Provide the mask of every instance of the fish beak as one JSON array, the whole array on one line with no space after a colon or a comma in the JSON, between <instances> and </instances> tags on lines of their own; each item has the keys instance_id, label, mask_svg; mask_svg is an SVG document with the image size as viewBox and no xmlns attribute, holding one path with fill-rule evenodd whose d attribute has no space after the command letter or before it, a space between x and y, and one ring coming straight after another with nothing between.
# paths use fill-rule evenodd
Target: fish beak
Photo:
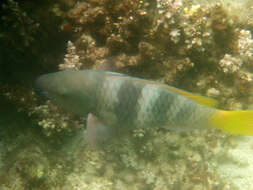
<instances>
[{"instance_id":1,"label":"fish beak","mask_svg":"<svg viewBox=\"0 0 253 190\"><path fill-rule=\"evenodd\" d=\"M48 97L48 92L45 91L40 88L39 81L40 78L38 78L35 82L35 83L34 87L36 92L45 96L48 98L49 96Z\"/></svg>"}]
</instances>

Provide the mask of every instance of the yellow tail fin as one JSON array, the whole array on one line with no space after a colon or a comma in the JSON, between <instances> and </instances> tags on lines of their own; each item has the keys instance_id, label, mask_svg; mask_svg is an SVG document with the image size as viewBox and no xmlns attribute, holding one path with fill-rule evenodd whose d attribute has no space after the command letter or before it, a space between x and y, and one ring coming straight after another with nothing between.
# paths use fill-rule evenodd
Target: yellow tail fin
<instances>
[{"instance_id":1,"label":"yellow tail fin","mask_svg":"<svg viewBox=\"0 0 253 190\"><path fill-rule=\"evenodd\" d=\"M253 136L253 112L252 110L238 111L228 111L218 110L218 111L214 113L210 120L211 125L217 128L219 128L230 133L235 134L240 134L249 136Z\"/></svg>"}]
</instances>

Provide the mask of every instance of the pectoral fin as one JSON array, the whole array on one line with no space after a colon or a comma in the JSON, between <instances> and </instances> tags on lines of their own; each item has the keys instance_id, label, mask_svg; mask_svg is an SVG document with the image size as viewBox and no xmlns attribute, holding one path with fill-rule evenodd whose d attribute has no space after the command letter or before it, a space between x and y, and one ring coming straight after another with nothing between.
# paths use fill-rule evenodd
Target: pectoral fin
<instances>
[{"instance_id":1,"label":"pectoral fin","mask_svg":"<svg viewBox=\"0 0 253 190\"><path fill-rule=\"evenodd\" d=\"M99 145L100 145L112 137L112 129L109 127L108 127L99 121L99 120L96 116L91 113L88 114L87 123L87 138L89 142L93 149L95 149L99 147Z\"/></svg>"}]
</instances>

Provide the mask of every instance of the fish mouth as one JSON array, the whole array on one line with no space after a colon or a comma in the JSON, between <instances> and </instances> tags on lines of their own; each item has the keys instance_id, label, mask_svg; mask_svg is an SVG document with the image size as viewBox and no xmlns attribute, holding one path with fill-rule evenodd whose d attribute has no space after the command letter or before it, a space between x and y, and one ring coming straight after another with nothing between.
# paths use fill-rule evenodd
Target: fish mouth
<instances>
[{"instance_id":1,"label":"fish mouth","mask_svg":"<svg viewBox=\"0 0 253 190\"><path fill-rule=\"evenodd\" d=\"M34 88L37 93L40 94L45 95L46 97L50 97L49 96L48 92L42 89L41 86L41 79L40 81L41 77L40 77L36 79L34 84Z\"/></svg>"}]
</instances>

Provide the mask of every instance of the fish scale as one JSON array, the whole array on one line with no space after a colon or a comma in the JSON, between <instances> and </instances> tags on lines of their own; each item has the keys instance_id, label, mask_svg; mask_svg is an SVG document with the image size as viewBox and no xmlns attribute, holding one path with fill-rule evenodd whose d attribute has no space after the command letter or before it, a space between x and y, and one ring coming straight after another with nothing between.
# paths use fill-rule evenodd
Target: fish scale
<instances>
[{"instance_id":1,"label":"fish scale","mask_svg":"<svg viewBox=\"0 0 253 190\"><path fill-rule=\"evenodd\" d=\"M122 84L120 90L119 88L118 95L119 103L113 106L116 108L114 110L117 114L118 121L124 126L131 125L133 125L133 123L136 118L139 108L138 104L137 102L140 97L141 93L141 91L144 85L142 84L134 83L131 81L129 81L125 80Z\"/></svg>"},{"instance_id":2,"label":"fish scale","mask_svg":"<svg viewBox=\"0 0 253 190\"><path fill-rule=\"evenodd\" d=\"M197 120L203 120L203 118L199 118L195 115L195 119L190 119L193 118L192 113L195 113L194 109L201 108L201 106L198 106L195 108L196 103L186 98L168 90L163 89L152 85L143 83L138 81L126 80L119 78L114 78L108 77L104 82L105 84L103 90L105 91L101 93L100 101L101 99L105 102L99 102L102 104L107 104L108 100L113 106L113 108L109 109L105 106L101 109L97 111L102 120L104 120L102 113L108 113L104 116L108 118L108 115L115 115L116 119L110 124L116 127L132 128L141 127L163 126L164 127L186 126L195 124L198 124ZM212 109L207 108L205 112L212 112ZM112 93L115 95L108 95L108 92ZM203 114L198 117L205 117ZM147 92L153 92L148 95Z\"/></svg>"},{"instance_id":3,"label":"fish scale","mask_svg":"<svg viewBox=\"0 0 253 190\"><path fill-rule=\"evenodd\" d=\"M134 126L134 122L136 119L139 108L138 100L141 93L141 89L146 85L140 84L136 85L136 84L130 81L122 80L116 80L108 76L103 82L104 84L102 89L99 89L100 94L97 101L98 101L100 105L96 112L99 117L103 120L109 115L114 115L114 122L111 122L111 125L119 127L127 127ZM108 104L111 106L104 106Z\"/></svg>"},{"instance_id":4,"label":"fish scale","mask_svg":"<svg viewBox=\"0 0 253 190\"><path fill-rule=\"evenodd\" d=\"M110 124L111 125L116 125L117 121L117 116L115 111L114 110L114 105L115 105L119 104L118 93L119 89L121 88L122 84L125 81L121 80L116 80L118 81L113 80L109 77L105 77L100 81L98 82L102 83L101 88L98 88L95 90L97 95L95 101L97 105L96 107L96 111L95 112L98 117L105 122ZM107 121L110 120L109 122Z\"/></svg>"},{"instance_id":5,"label":"fish scale","mask_svg":"<svg viewBox=\"0 0 253 190\"><path fill-rule=\"evenodd\" d=\"M150 122L151 124L153 119L153 115L150 115L151 113L150 109L151 110L153 106L153 105L157 100L159 97L158 87L146 85L147 86L143 87L141 94L141 96L138 101L139 109L139 111L136 118L135 125L138 127L146 127L150 126Z\"/></svg>"}]
</instances>

